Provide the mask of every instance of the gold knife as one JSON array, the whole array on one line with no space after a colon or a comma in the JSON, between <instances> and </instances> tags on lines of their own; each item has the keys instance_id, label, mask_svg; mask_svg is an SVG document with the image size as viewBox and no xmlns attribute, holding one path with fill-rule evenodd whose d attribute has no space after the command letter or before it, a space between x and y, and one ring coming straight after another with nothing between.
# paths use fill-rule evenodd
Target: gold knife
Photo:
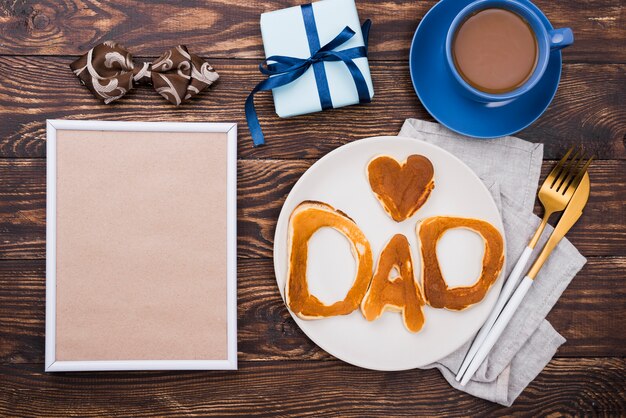
<instances>
[{"instance_id":1,"label":"gold knife","mask_svg":"<svg viewBox=\"0 0 626 418\"><path fill-rule=\"evenodd\" d=\"M555 247L581 216L583 209L587 203L590 191L590 179L586 171L580 183L570 201L556 227L536 260L509 300L483 342L470 364L461 381L462 386L466 385L487 356L506 327L515 313L519 305L532 285L537 274Z\"/></svg>"}]
</instances>

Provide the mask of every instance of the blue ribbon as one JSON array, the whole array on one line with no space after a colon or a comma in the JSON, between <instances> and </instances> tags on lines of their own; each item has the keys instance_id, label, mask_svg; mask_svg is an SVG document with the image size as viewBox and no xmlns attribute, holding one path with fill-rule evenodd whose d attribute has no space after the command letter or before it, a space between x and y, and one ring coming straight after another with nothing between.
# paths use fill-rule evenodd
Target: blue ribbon
<instances>
[{"instance_id":1,"label":"blue ribbon","mask_svg":"<svg viewBox=\"0 0 626 418\"><path fill-rule=\"evenodd\" d=\"M333 109L333 105L332 101L324 64L322 61L317 61L312 63L312 68L313 68L321 104L322 110ZM301 5L302 16L305 23L305 28L311 56L314 56L321 48L313 11L312 4Z\"/></svg>"},{"instance_id":2,"label":"blue ribbon","mask_svg":"<svg viewBox=\"0 0 626 418\"><path fill-rule=\"evenodd\" d=\"M352 77L358 93L359 103L367 103L371 100L368 87L364 76L353 60L367 56L368 35L372 23L369 19L364 22L361 28L364 40L364 46L356 47L340 51L333 50L342 45L353 37L356 33L347 25L335 38L321 48L311 4L301 6L311 55L309 58L305 59L280 55L270 56L259 65L259 69L264 75L273 76L256 85L246 100L245 107L246 118L253 141L255 147L265 143L264 137L254 105L253 95L260 91L267 91L290 83L302 76L312 65L313 67L322 109L327 109L333 107L323 62L326 61L331 62L342 61L348 69Z\"/></svg>"}]
</instances>

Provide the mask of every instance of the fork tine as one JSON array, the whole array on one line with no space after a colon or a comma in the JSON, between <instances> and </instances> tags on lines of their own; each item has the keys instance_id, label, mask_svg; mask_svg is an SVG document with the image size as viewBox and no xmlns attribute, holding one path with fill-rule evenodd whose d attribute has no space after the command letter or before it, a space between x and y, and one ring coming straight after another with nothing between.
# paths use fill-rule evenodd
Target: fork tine
<instances>
[{"instance_id":1,"label":"fork tine","mask_svg":"<svg viewBox=\"0 0 626 418\"><path fill-rule=\"evenodd\" d=\"M557 192L564 193L567 187L574 177L579 173L579 169L584 163L585 157L583 149L581 147L580 152L580 156L577 155L578 158L572 160L571 164L568 168L568 172L563 175L560 183L556 189Z\"/></svg>"},{"instance_id":2,"label":"fork tine","mask_svg":"<svg viewBox=\"0 0 626 418\"><path fill-rule=\"evenodd\" d=\"M576 160L579 159L579 154L581 154L581 148L578 148L574 154L563 168L559 175L554 181L551 187L557 191L562 184L565 179L566 179L568 174L570 173L573 166Z\"/></svg>"},{"instance_id":3,"label":"fork tine","mask_svg":"<svg viewBox=\"0 0 626 418\"><path fill-rule=\"evenodd\" d=\"M545 183L550 185L551 188L554 182L554 181L560 173L561 170L563 166L574 149L574 147L571 147L566 153L563 157L555 166L551 171L546 178Z\"/></svg>"},{"instance_id":4,"label":"fork tine","mask_svg":"<svg viewBox=\"0 0 626 418\"><path fill-rule=\"evenodd\" d=\"M594 158L592 155L586 162L583 166L578 172L567 188L563 191L563 195L567 196L574 193L574 192L581 182L583 177Z\"/></svg>"}]
</instances>

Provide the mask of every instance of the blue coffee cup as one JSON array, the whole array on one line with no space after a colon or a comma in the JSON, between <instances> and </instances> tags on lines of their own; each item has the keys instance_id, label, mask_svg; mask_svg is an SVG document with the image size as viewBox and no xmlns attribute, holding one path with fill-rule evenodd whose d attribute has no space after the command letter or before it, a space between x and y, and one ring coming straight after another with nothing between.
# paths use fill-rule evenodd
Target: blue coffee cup
<instances>
[{"instance_id":1,"label":"blue coffee cup","mask_svg":"<svg viewBox=\"0 0 626 418\"><path fill-rule=\"evenodd\" d=\"M447 34L445 49L447 63L453 77L458 84L462 93L466 96L474 100L485 103L508 102L530 91L542 78L548 65L551 51L558 50L571 45L575 39L570 28L554 29L549 29L544 25L538 12L532 10L524 4L516 0L478 0L469 4L458 13L452 22ZM488 93L478 90L465 81L458 71L453 58L452 45L458 28L470 16L482 10L491 8L496 8L508 10L515 13L524 19L535 34L538 49L536 66L532 74L524 84L514 90L503 93Z\"/></svg>"}]
</instances>

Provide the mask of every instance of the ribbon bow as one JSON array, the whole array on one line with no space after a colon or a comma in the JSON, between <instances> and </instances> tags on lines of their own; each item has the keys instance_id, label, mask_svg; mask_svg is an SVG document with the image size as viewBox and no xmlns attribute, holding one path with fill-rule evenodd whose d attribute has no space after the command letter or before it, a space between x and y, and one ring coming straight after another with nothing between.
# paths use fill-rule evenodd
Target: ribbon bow
<instances>
[{"instance_id":1,"label":"ribbon bow","mask_svg":"<svg viewBox=\"0 0 626 418\"><path fill-rule=\"evenodd\" d=\"M98 45L70 64L70 68L83 84L89 88L95 96L101 99L107 104L112 102L123 96L137 84L152 84L155 90L173 104L178 106L185 100L194 96L214 83L220 77L209 64L196 55L189 53L186 46L182 45L169 49L156 60L151 63L144 62L141 66L135 66L131 53L114 41L107 41Z\"/></svg>"},{"instance_id":2,"label":"ribbon bow","mask_svg":"<svg viewBox=\"0 0 626 418\"><path fill-rule=\"evenodd\" d=\"M245 101L245 112L248 125L255 147L265 143L263 133L261 129L254 105L253 97L256 92L270 90L288 84L302 76L313 65L321 105L323 110L333 107L323 64L324 61L334 62L341 61L346 65L353 79L358 93L359 103L367 103L371 100L369 90L363 74L353 60L367 56L367 49L369 30L372 22L368 19L364 22L361 28L364 40L364 46L356 47L338 51L333 50L344 44L354 36L355 32L347 26L332 40L320 48L311 9L305 8L306 4L302 8L311 54L307 59L278 55L270 56L259 65L259 71L271 77L257 84Z\"/></svg>"}]
</instances>

